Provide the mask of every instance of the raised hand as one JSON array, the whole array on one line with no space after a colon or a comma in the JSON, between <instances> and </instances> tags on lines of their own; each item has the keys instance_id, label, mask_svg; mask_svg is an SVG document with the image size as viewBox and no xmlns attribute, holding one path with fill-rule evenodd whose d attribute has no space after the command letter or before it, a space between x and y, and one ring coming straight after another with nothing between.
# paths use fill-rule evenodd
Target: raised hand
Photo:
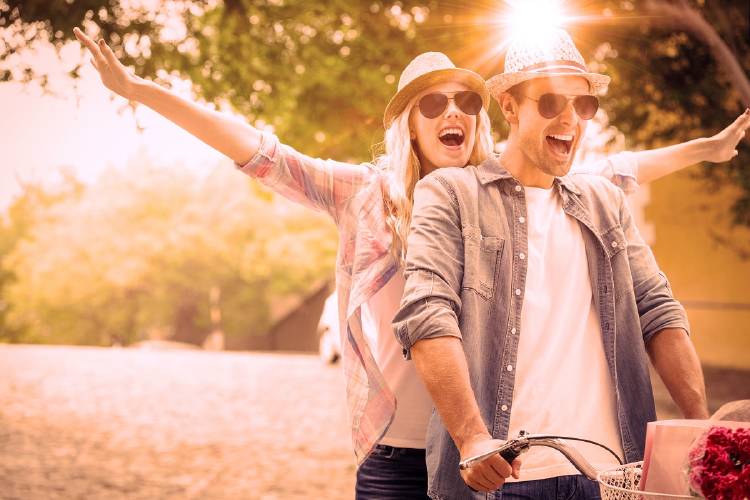
<instances>
[{"instance_id":1,"label":"raised hand","mask_svg":"<svg viewBox=\"0 0 750 500\"><path fill-rule=\"evenodd\" d=\"M133 97L136 84L140 78L130 73L124 65L117 59L112 50L102 38L97 43L76 27L73 31L77 39L84 44L91 54L91 62L99 74L103 84L109 89L121 96L127 99L132 99Z\"/></svg>"},{"instance_id":2,"label":"raised hand","mask_svg":"<svg viewBox=\"0 0 750 500\"><path fill-rule=\"evenodd\" d=\"M738 152L736 148L738 143L741 141L750 125L750 108L743 112L735 121L720 132L707 139L711 147L707 149L705 161L717 163L728 161L737 156Z\"/></svg>"}]
</instances>

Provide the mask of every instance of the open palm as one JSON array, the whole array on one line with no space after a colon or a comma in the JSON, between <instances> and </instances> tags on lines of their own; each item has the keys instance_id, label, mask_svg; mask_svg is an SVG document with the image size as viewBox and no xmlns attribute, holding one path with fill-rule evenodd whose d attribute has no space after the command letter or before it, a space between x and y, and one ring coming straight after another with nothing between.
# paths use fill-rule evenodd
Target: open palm
<instances>
[{"instance_id":1,"label":"open palm","mask_svg":"<svg viewBox=\"0 0 750 500\"><path fill-rule=\"evenodd\" d=\"M735 121L720 132L708 139L712 146L707 161L718 163L728 161L737 156L738 152L736 148L739 142L744 137L747 130L750 125L750 109L739 116Z\"/></svg>"},{"instance_id":2,"label":"open palm","mask_svg":"<svg viewBox=\"0 0 750 500\"><path fill-rule=\"evenodd\" d=\"M116 57L110 47L101 39L97 43L76 27L74 30L74 34L79 41L83 43L92 55L91 61L98 72L103 83L106 87L121 96L128 99L132 98L136 83L139 77L131 74Z\"/></svg>"}]
</instances>

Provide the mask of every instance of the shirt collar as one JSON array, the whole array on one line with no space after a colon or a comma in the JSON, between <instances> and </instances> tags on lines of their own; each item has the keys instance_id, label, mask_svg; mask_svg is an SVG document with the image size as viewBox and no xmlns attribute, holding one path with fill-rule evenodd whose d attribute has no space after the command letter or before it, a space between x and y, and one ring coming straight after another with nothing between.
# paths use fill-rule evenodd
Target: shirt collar
<instances>
[{"instance_id":1,"label":"shirt collar","mask_svg":"<svg viewBox=\"0 0 750 500\"><path fill-rule=\"evenodd\" d=\"M500 180L515 179L505 168L501 162L501 157L497 156L489 159L480 164L477 169L479 182L483 185ZM582 193L568 175L563 177L555 177L553 184L574 194L579 195Z\"/></svg>"}]
</instances>

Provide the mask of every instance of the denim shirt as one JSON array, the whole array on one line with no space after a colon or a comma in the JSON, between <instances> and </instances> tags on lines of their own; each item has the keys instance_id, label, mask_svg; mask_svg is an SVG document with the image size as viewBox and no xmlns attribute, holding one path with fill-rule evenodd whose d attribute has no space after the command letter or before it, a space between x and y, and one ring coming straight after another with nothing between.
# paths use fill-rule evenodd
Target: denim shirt
<instances>
[{"instance_id":1,"label":"denim shirt","mask_svg":"<svg viewBox=\"0 0 750 500\"><path fill-rule=\"evenodd\" d=\"M516 365L528 260L518 258L527 251L526 202L523 187L495 160L489 160L477 167L439 169L418 182L415 192L413 215L405 267L406 285L399 312L394 319L394 330L408 360L411 346L419 340L447 336L461 338L469 369L470 381L483 419L494 439L508 439L516 372L500 369L507 365ZM626 462L642 460L647 422L656 419L645 345L660 330L671 327L689 330L684 309L673 297L667 278L659 269L651 251L640 236L620 190L597 176L579 175L554 179L554 187L560 194L564 211L581 225L592 288L601 328L607 363L615 386L618 424ZM461 478L458 470L459 453L436 411L432 415L427 436L428 491L432 498L484 498L470 491ZM583 387L571 387L570 391L587 390Z\"/></svg>"}]
</instances>

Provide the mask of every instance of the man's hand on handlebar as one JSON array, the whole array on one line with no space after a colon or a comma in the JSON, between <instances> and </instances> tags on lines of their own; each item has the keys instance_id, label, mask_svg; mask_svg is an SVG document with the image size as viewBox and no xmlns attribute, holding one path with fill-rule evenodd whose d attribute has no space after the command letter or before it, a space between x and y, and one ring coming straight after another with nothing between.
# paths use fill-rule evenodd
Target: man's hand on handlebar
<instances>
[{"instance_id":1,"label":"man's hand on handlebar","mask_svg":"<svg viewBox=\"0 0 750 500\"><path fill-rule=\"evenodd\" d=\"M511 475L518 480L521 464L521 460L517 458L510 464L498 454L494 454L483 460L460 472L463 480L472 489L481 492L491 492L501 488L507 478ZM497 448L503 444L503 440L492 439L489 434L465 442L460 450L461 460L487 452Z\"/></svg>"}]
</instances>

